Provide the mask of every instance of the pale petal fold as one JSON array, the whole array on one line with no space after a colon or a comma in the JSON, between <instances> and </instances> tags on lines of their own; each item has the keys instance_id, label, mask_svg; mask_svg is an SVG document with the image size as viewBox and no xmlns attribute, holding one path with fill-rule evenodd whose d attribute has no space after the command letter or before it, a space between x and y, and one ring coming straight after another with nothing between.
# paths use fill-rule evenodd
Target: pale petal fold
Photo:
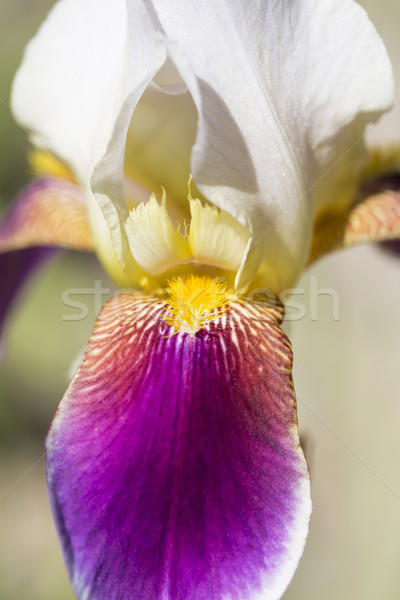
<instances>
[{"instance_id":1,"label":"pale petal fold","mask_svg":"<svg viewBox=\"0 0 400 600\"><path fill-rule=\"evenodd\" d=\"M237 221L228 213L210 205L203 206L198 199L190 198L191 221L188 241L193 257L201 263L218 265L220 268L237 271L249 240L249 234L246 228Z\"/></svg>"},{"instance_id":2,"label":"pale petal fold","mask_svg":"<svg viewBox=\"0 0 400 600\"><path fill-rule=\"evenodd\" d=\"M187 261L191 256L185 240L174 228L168 213L166 205L166 197L165 192L160 205L153 194L147 203L143 203L131 211L128 218L126 230L132 254L137 262L149 273L156 275L161 272L168 270L180 263Z\"/></svg>"},{"instance_id":3,"label":"pale petal fold","mask_svg":"<svg viewBox=\"0 0 400 600\"><path fill-rule=\"evenodd\" d=\"M110 229L116 255L124 267L129 248L122 224L128 215L122 192L122 170L126 136L131 116L143 92L169 55L169 62L156 81L159 88L176 93L189 88L199 115L196 140L191 159L194 181L209 201L230 213L250 232L253 246L248 245L236 280L237 288L243 288L261 268L265 284L276 290L293 283L308 257L315 206L319 206L320 180L328 168L331 177L341 153L361 135L366 121L373 120L391 104L393 89L391 68L384 46L363 10L352 0L299 0L291 2L229 0L224 2L175 0L131 1L116 0L61 0L28 48L14 87L13 110L44 144L69 163L95 193ZM184 81L180 85L177 69Z\"/></svg>"}]
</instances>

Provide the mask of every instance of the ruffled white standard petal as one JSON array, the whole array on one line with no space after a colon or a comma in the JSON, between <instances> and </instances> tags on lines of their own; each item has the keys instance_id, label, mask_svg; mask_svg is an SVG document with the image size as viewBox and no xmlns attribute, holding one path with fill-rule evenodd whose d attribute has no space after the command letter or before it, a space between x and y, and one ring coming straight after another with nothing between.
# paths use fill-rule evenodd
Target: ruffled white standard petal
<instances>
[{"instance_id":1,"label":"ruffled white standard petal","mask_svg":"<svg viewBox=\"0 0 400 600\"><path fill-rule=\"evenodd\" d=\"M158 19L165 33L170 53L193 95L199 114L197 139L192 156L192 172L197 185L209 200L229 212L250 229L253 239L251 255L237 282L240 288L254 275L261 259L265 259L263 266L264 279L275 291L292 284L306 260L309 249L314 197L310 189L333 159L335 136L363 113L370 121L390 105L392 98L392 75L389 61L382 42L362 9L352 0L299 0L291 2L226 0L217 3L212 0L200 2L153 0ZM359 126L351 133L360 134Z\"/></svg>"},{"instance_id":2,"label":"ruffled white standard petal","mask_svg":"<svg viewBox=\"0 0 400 600\"><path fill-rule=\"evenodd\" d=\"M34 132L36 142L45 146L69 164L85 185L89 184L95 167L106 153L106 170L92 182L93 192L101 191L100 203L111 233L117 255L121 255L127 244L121 224L128 215L122 193L122 165L124 150L124 134L135 106L144 90L165 61L166 52L156 33L141 0L78 0L61 0L55 6L35 37L27 47L22 65L15 78L12 96L12 106L18 120ZM92 219L101 220L101 216L92 208ZM120 143L117 147L111 142L116 135ZM103 229L100 225L94 228L94 233Z\"/></svg>"},{"instance_id":3,"label":"ruffled white standard petal","mask_svg":"<svg viewBox=\"0 0 400 600\"><path fill-rule=\"evenodd\" d=\"M37 34L27 46L23 62L14 81L12 96L12 106L17 119L37 135L36 139L69 164L87 184L95 165L104 155L112 135L116 121L128 96L137 88L139 96L165 60L165 53L157 47L151 28L139 0L132 0L135 11L134 17L130 18L126 0L63 0L56 4Z\"/></svg>"},{"instance_id":4,"label":"ruffled white standard petal","mask_svg":"<svg viewBox=\"0 0 400 600\"><path fill-rule=\"evenodd\" d=\"M362 130L365 121L373 118L390 104L392 93L391 69L383 44L363 10L351 0L298 0L291 2L225 0L196 2L184 0L131 0L126 3L122 0L61 0L29 47L14 86L13 107L19 118L88 182L92 171L91 185L105 216L116 256L124 263L131 256L122 224L128 215L122 192L122 170L126 135L132 113L141 94L165 61L167 51L191 93L199 113L197 137L192 156L192 173L205 197L237 218L252 234L252 247L238 274L237 285L240 289L260 270L265 284L277 291L293 283L308 256L316 192L322 187L315 183L338 161L337 150L342 153ZM179 76L169 81L168 67L157 82L163 89L180 92ZM103 219L93 210L96 219Z\"/></svg>"}]
</instances>

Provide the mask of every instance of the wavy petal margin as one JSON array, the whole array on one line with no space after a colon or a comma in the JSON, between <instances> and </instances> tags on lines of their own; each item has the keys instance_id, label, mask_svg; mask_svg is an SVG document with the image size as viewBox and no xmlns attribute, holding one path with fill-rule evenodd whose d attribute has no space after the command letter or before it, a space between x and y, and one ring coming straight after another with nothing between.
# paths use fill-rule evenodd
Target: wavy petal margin
<instances>
[{"instance_id":1,"label":"wavy petal margin","mask_svg":"<svg viewBox=\"0 0 400 600\"><path fill-rule=\"evenodd\" d=\"M296 405L291 375L292 355L289 342L279 327L282 316L281 309L232 302L230 311L195 334L175 333L165 322L165 302L144 296L122 295L106 304L77 373L61 403L47 439L47 473L52 506L75 593L82 600L277 600L288 585L303 550L311 509L308 472L297 434Z\"/></svg>"},{"instance_id":2,"label":"wavy petal margin","mask_svg":"<svg viewBox=\"0 0 400 600\"><path fill-rule=\"evenodd\" d=\"M313 262L329 252L368 242L382 242L400 239L400 173L393 173L374 180L364 185L355 204L346 212L342 211L336 212L328 211L324 213L316 223L311 253L309 263Z\"/></svg>"},{"instance_id":3,"label":"wavy petal margin","mask_svg":"<svg viewBox=\"0 0 400 600\"><path fill-rule=\"evenodd\" d=\"M237 276L235 286L240 291L246 288L258 272L262 277L261 287L268 287L277 293L293 285L306 263L311 243L314 206L336 205L340 191L337 180L345 169L354 177L360 165L352 153L345 161L351 147L358 141L357 154L362 154L361 138L366 124L377 119L393 103L393 76L387 53L382 42L364 10L353 0L301 0L289 1L243 0L188 2L184 0L152 0L171 56L192 95L199 114L196 139L191 158L191 171L197 187L209 201L232 215L248 230L252 238ZM325 190L327 170L330 175L329 195ZM322 177L324 185L316 185Z\"/></svg>"}]
</instances>

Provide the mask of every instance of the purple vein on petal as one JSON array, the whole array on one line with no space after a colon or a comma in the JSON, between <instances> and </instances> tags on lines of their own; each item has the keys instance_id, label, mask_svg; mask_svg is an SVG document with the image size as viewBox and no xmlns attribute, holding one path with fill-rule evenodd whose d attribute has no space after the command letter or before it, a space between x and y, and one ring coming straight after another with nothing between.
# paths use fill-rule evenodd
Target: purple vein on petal
<instances>
[{"instance_id":1,"label":"purple vein on petal","mask_svg":"<svg viewBox=\"0 0 400 600\"><path fill-rule=\"evenodd\" d=\"M165 308L162 301L140 297L122 296L105 305L78 373L60 404L47 441L47 470L52 505L74 588L80 600L213 600L278 599L288 584L303 550L310 510L308 472L298 443L295 401L291 377L291 349L280 327L280 309L232 303L230 312L193 335L179 333L168 338L169 328L162 319Z\"/></svg>"}]
</instances>

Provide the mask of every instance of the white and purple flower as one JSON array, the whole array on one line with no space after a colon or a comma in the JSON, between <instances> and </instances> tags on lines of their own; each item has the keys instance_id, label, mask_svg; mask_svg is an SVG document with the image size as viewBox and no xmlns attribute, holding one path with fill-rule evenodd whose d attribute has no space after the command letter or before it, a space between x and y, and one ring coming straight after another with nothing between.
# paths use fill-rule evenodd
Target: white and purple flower
<instances>
[{"instance_id":1,"label":"white and purple flower","mask_svg":"<svg viewBox=\"0 0 400 600\"><path fill-rule=\"evenodd\" d=\"M284 311L279 303L250 301L247 293L260 288L278 295L293 284L305 266L323 252L362 241L400 237L400 197L381 180L376 194L359 192L372 161L362 140L364 127L391 106L393 90L391 67L383 44L363 10L353 0L231 1L153 0L60 0L30 44L15 80L12 99L15 115L32 133L39 179L23 192L0 227L0 276L9 283L0 305L1 318L27 271L56 247L95 250L107 271L121 287L131 288L104 306L84 357L60 405L47 439L47 472L52 506L73 587L80 600L278 600L288 585L304 548L311 508L308 471L298 439L290 344L280 327Z\"/></svg>"}]
</instances>

